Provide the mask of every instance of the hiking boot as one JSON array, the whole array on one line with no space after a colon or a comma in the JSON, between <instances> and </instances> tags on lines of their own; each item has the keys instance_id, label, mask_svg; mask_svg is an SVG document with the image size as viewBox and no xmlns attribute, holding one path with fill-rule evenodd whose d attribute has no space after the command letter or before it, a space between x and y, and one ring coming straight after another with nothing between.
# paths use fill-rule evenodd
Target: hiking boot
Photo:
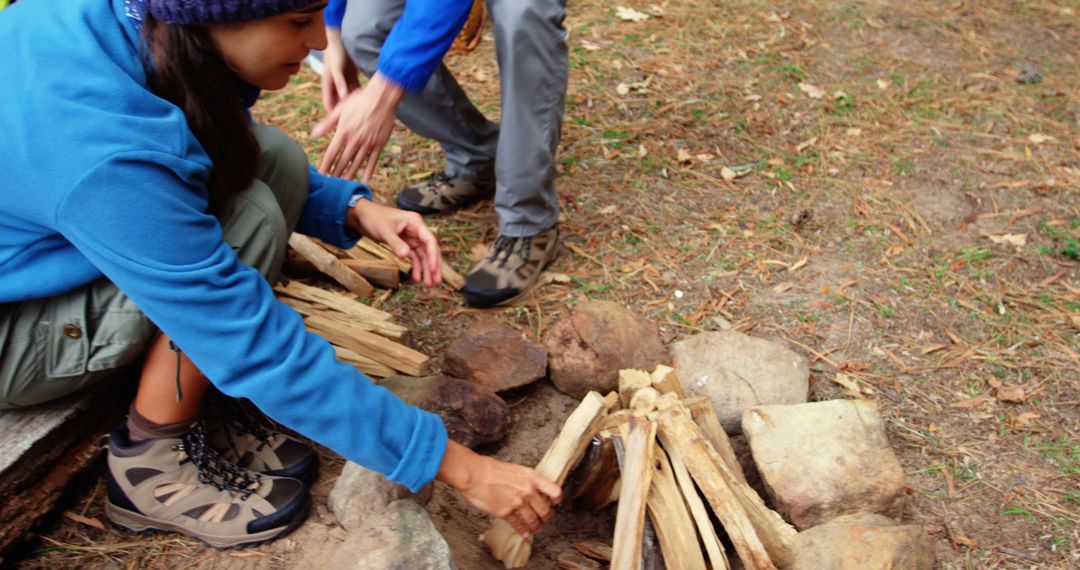
<instances>
[{"instance_id":1,"label":"hiking boot","mask_svg":"<svg viewBox=\"0 0 1080 570\"><path fill-rule=\"evenodd\" d=\"M397 195L396 204L398 208L426 215L451 212L471 204L479 200L492 197L495 190L495 180L483 181L468 181L452 178L443 173L434 173L423 182L407 186Z\"/></svg>"},{"instance_id":2,"label":"hiking boot","mask_svg":"<svg viewBox=\"0 0 1080 570\"><path fill-rule=\"evenodd\" d=\"M316 451L309 445L298 439L274 430L269 420L250 403L216 393L207 397L207 411L204 422L208 444L224 459L244 469L266 475L295 478L309 486L317 479L319 460Z\"/></svg>"},{"instance_id":3,"label":"hiking boot","mask_svg":"<svg viewBox=\"0 0 1080 570\"><path fill-rule=\"evenodd\" d=\"M180 438L151 439L135 443L129 440L126 424L119 427L109 435L107 500L105 504L107 516L114 524L132 531L172 531L195 537L217 548L251 546L278 538L291 531L304 521L310 508L310 498L303 484L295 479L265 476L242 469L224 460L207 446L202 426L196 424L192 431Z\"/></svg>"},{"instance_id":4,"label":"hiking boot","mask_svg":"<svg viewBox=\"0 0 1080 570\"><path fill-rule=\"evenodd\" d=\"M510 303L519 298L535 283L542 272L557 256L559 250L558 225L531 237L514 238L499 236L489 250L488 255L468 273L463 291L467 305L474 307L490 307Z\"/></svg>"}]
</instances>

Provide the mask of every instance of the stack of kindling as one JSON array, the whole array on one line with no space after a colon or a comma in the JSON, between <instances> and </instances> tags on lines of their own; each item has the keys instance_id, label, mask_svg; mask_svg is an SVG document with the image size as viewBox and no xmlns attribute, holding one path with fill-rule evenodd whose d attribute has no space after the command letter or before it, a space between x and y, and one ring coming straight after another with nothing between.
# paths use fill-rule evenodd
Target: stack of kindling
<instances>
[{"instance_id":1,"label":"stack of kindling","mask_svg":"<svg viewBox=\"0 0 1080 570\"><path fill-rule=\"evenodd\" d=\"M591 391L568 420L536 470L562 486L575 465L572 482L565 490L568 499L578 505L596 507L618 499L614 538L609 563L613 570L638 570L649 553L643 551L647 514L667 568L683 570L729 569L720 533L725 533L744 567L753 570L788 567L792 562L792 543L797 533L750 488L708 398L687 398L672 368L660 365L652 374L638 370L621 370L618 391L605 397ZM507 568L520 568L528 562L532 539L523 539L499 519L480 538ZM567 560L559 560L562 568L586 568ZM720 524L715 527L709 510Z\"/></svg>"}]
</instances>

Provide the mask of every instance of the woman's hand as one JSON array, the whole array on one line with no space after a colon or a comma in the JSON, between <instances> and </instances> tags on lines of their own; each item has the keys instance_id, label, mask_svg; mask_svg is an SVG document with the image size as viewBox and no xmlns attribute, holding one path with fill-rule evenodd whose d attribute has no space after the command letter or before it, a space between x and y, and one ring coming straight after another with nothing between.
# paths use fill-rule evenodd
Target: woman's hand
<instances>
[{"instance_id":1,"label":"woman's hand","mask_svg":"<svg viewBox=\"0 0 1080 570\"><path fill-rule=\"evenodd\" d=\"M441 254L437 239L423 221L419 214L379 204L362 198L348 213L346 221L347 225L368 238L384 243L399 257L411 259L412 265L412 278L431 287L441 282Z\"/></svg>"},{"instance_id":2,"label":"woman's hand","mask_svg":"<svg viewBox=\"0 0 1080 570\"><path fill-rule=\"evenodd\" d=\"M455 442L450 441L438 474L437 478L454 488L473 505L496 517L504 520L517 532L525 538L539 531L552 516L551 504L561 502L562 492L560 487L529 468L480 455Z\"/></svg>"},{"instance_id":3,"label":"woman's hand","mask_svg":"<svg viewBox=\"0 0 1080 570\"><path fill-rule=\"evenodd\" d=\"M374 173L378 158L393 129L396 110L405 93L403 89L376 73L364 88L352 92L331 111L328 117L318 123L311 134L318 138L336 128L334 135L319 165L319 172L352 180L363 166L364 170L362 181L368 182Z\"/></svg>"},{"instance_id":4,"label":"woman's hand","mask_svg":"<svg viewBox=\"0 0 1080 570\"><path fill-rule=\"evenodd\" d=\"M323 61L324 71L321 78L322 100L325 108L328 113L332 112L342 100L359 88L358 71L353 61L346 51L341 36L340 29L326 27L327 46L323 53Z\"/></svg>"}]
</instances>

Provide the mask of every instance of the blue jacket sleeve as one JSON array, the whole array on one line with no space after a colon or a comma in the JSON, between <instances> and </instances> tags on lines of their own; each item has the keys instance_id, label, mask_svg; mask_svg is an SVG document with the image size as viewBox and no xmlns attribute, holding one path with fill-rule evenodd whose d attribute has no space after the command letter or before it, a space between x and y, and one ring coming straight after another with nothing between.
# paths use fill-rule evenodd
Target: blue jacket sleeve
<instances>
[{"instance_id":1,"label":"blue jacket sleeve","mask_svg":"<svg viewBox=\"0 0 1080 570\"><path fill-rule=\"evenodd\" d=\"M362 465L416 491L435 477L448 443L445 427L437 416L408 405L351 366L336 359L332 347L319 336L306 332L301 316L277 300L266 280L253 269L240 263L232 249L223 240L217 220L206 213L205 167L160 153L142 152L115 155L89 172L55 208L55 227L138 306L148 317L184 351L207 377L227 395L249 398L269 416ZM337 182L326 182L314 192L333 190Z\"/></svg>"},{"instance_id":2,"label":"blue jacket sleeve","mask_svg":"<svg viewBox=\"0 0 1080 570\"><path fill-rule=\"evenodd\" d=\"M333 28L340 28L343 20L345 11L347 4L347 0L330 0L324 10L324 19L326 26Z\"/></svg>"},{"instance_id":3,"label":"blue jacket sleeve","mask_svg":"<svg viewBox=\"0 0 1080 570\"><path fill-rule=\"evenodd\" d=\"M440 63L467 19L472 4L471 0L407 0L401 16L390 32L381 50L377 67L379 73L409 92L421 91Z\"/></svg>"},{"instance_id":4,"label":"blue jacket sleeve","mask_svg":"<svg viewBox=\"0 0 1080 570\"><path fill-rule=\"evenodd\" d=\"M297 232L317 238L328 243L345 248L352 247L361 236L345 224L347 204L352 196L359 194L371 200L371 191L366 185L320 174L313 166L309 165L309 195L296 229Z\"/></svg>"}]
</instances>

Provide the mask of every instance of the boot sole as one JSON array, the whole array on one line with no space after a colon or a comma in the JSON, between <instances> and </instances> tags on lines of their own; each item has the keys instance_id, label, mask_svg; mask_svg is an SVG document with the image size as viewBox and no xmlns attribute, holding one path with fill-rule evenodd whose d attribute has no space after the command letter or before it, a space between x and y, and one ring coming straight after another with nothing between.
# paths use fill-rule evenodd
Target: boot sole
<instances>
[{"instance_id":1,"label":"boot sole","mask_svg":"<svg viewBox=\"0 0 1080 570\"><path fill-rule=\"evenodd\" d=\"M449 208L443 209L438 209L413 203L407 200L403 199L400 192L395 200L395 204L399 209L418 213L424 216L428 215L449 214L471 206L481 201L493 198L495 193L486 194L471 199Z\"/></svg>"},{"instance_id":2,"label":"boot sole","mask_svg":"<svg viewBox=\"0 0 1080 570\"><path fill-rule=\"evenodd\" d=\"M156 520L114 505L109 501L105 500L105 510L110 521L115 525L130 532L141 533L174 532L195 538L217 549L237 549L251 547L270 542L283 537L299 527L307 518L310 511L311 502L310 497L305 496L302 504L295 515L285 526L267 530L259 533L233 536L209 535L202 535L180 525L165 521Z\"/></svg>"}]
</instances>

